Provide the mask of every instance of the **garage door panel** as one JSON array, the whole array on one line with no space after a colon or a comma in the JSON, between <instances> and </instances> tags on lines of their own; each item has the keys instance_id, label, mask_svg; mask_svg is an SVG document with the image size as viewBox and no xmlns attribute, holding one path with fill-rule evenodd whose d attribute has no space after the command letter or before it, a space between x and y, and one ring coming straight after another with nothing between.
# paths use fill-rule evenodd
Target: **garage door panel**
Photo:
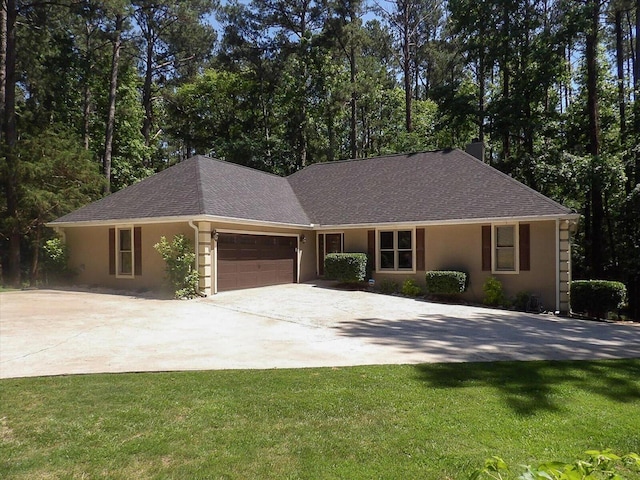
<instances>
[{"instance_id":1,"label":"garage door panel","mask_svg":"<svg viewBox=\"0 0 640 480\"><path fill-rule=\"evenodd\" d=\"M266 236L237 234L221 234L219 238L218 249L218 290L220 291L296 282L296 252L295 248L297 244L295 237Z\"/></svg>"}]
</instances>

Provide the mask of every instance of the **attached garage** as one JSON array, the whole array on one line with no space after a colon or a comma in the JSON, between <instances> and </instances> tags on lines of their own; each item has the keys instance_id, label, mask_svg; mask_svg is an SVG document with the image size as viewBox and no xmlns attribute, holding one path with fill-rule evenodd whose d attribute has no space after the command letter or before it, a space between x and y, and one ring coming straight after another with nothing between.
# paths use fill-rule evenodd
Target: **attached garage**
<instances>
[{"instance_id":1,"label":"attached garage","mask_svg":"<svg viewBox=\"0 0 640 480\"><path fill-rule=\"evenodd\" d=\"M217 244L217 283L218 291L224 291L280 284L295 283L297 276L297 263L296 259L297 237L288 236L255 235L231 233L219 233Z\"/></svg>"}]
</instances>

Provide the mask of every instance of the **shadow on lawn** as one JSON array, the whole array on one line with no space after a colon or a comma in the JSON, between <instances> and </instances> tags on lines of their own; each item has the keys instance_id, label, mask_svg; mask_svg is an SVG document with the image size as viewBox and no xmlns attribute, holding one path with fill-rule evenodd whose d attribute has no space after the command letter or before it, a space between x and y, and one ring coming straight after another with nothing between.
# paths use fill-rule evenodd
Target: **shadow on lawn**
<instances>
[{"instance_id":1,"label":"shadow on lawn","mask_svg":"<svg viewBox=\"0 0 640 480\"><path fill-rule=\"evenodd\" d=\"M613 324L547 316L487 310L468 311L463 315L420 314L414 318L398 319L369 318L340 322L334 326L341 335L360 338L410 354L412 360L431 363L417 367L421 379L434 387L463 387L469 384L484 384L504 393L506 402L519 414L528 415L541 411L561 409L563 400L554 399L555 386L567 383L620 402L640 401L640 366L637 362L620 360L610 365L591 362L539 362L535 360L582 360L632 358L640 358L640 326ZM466 364L464 368L445 362L480 362Z\"/></svg>"},{"instance_id":2,"label":"shadow on lawn","mask_svg":"<svg viewBox=\"0 0 640 480\"><path fill-rule=\"evenodd\" d=\"M468 363L461 368L460 364L423 364L416 366L419 378L433 388L462 388L472 385L488 386L500 392L508 406L517 414L525 416L533 415L541 411L556 411L561 409L564 402L572 400L555 395L564 393L560 389L568 386L600 395L614 401L622 403L640 402L640 364L633 360L617 360L609 362L577 361Z\"/></svg>"}]
</instances>

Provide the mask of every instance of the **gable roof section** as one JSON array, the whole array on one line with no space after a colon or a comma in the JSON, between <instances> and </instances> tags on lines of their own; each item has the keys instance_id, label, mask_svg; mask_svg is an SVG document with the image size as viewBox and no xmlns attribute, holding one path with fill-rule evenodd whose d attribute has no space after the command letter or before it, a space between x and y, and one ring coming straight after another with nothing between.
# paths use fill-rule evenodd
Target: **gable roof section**
<instances>
[{"instance_id":1,"label":"gable roof section","mask_svg":"<svg viewBox=\"0 0 640 480\"><path fill-rule=\"evenodd\" d=\"M309 220L286 179L281 177L238 165L202 156L195 156L145 179L53 221L50 225L79 222L123 221L127 220L175 217L215 216L284 224L309 225Z\"/></svg>"},{"instance_id":2,"label":"gable roof section","mask_svg":"<svg viewBox=\"0 0 640 480\"><path fill-rule=\"evenodd\" d=\"M572 213L568 209L461 150L446 150L317 164L312 165L290 176L289 181L307 214L313 223L325 225L341 225L441 221L564 215Z\"/></svg>"},{"instance_id":3,"label":"gable roof section","mask_svg":"<svg viewBox=\"0 0 640 480\"><path fill-rule=\"evenodd\" d=\"M303 226L317 225L326 226L492 219L571 215L570 210L460 150L447 150L314 164L286 178L238 165L202 156L195 156L146 179L51 222L51 226L80 222L122 222L134 220L175 217L191 219L210 217Z\"/></svg>"}]
</instances>

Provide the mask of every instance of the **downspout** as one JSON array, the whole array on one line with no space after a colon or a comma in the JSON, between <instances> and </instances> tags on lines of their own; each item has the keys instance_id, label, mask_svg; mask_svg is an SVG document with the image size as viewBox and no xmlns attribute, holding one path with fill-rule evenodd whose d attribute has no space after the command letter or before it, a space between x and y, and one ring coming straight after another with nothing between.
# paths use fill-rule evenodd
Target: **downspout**
<instances>
[{"instance_id":1,"label":"downspout","mask_svg":"<svg viewBox=\"0 0 640 480\"><path fill-rule=\"evenodd\" d=\"M194 239L195 261L195 269L199 274L199 231L198 227L192 222L194 221L189 219L188 224L194 231ZM200 280L198 283L198 293L200 290Z\"/></svg>"},{"instance_id":2,"label":"downspout","mask_svg":"<svg viewBox=\"0 0 640 480\"><path fill-rule=\"evenodd\" d=\"M559 313L560 311L560 220L556 219L556 309L555 311Z\"/></svg>"}]
</instances>

